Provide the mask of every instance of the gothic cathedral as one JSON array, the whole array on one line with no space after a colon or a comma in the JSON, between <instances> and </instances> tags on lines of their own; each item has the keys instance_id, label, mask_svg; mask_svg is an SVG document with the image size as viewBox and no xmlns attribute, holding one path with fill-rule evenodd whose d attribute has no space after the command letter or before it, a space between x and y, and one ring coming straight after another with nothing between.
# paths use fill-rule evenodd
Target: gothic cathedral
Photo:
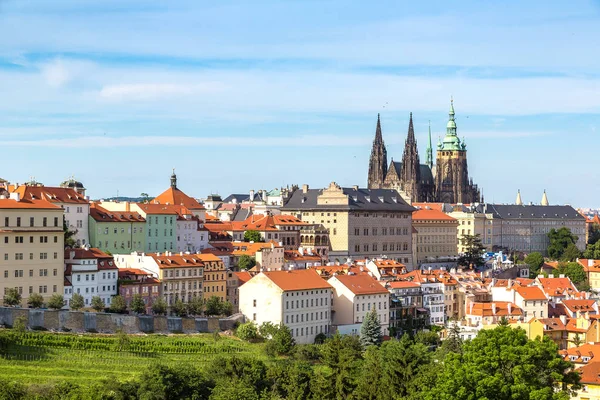
<instances>
[{"instance_id":1,"label":"gothic cathedral","mask_svg":"<svg viewBox=\"0 0 600 400\"><path fill-rule=\"evenodd\" d=\"M427 149L425 164L421 164L419 157L411 112L409 122L408 133L402 158L402 162L396 162L392 160L388 168L387 157L387 152L383 139L381 128L380 116L378 115L377 126L369 163L368 182L368 188L387 188L397 190L407 202L435 202L468 204L482 201L480 193L478 188L469 177L468 172L466 144L458 138L453 104L452 100L445 138L437 144L436 166L433 162L433 152L431 138L431 128L429 128L429 141Z\"/></svg>"}]
</instances>

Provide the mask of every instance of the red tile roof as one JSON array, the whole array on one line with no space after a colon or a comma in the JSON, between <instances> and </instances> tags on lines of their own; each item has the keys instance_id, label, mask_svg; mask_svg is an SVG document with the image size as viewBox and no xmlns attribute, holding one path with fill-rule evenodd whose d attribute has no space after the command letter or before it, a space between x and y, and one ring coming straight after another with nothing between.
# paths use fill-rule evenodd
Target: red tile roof
<instances>
[{"instance_id":1,"label":"red tile roof","mask_svg":"<svg viewBox=\"0 0 600 400\"><path fill-rule=\"evenodd\" d=\"M425 209L421 208L423 209L418 209L412 213L412 222L425 221L434 221L459 222L454 218L439 210L435 209Z\"/></svg>"},{"instance_id":2,"label":"red tile roof","mask_svg":"<svg viewBox=\"0 0 600 400\"><path fill-rule=\"evenodd\" d=\"M566 329L566 325L562 322L560 318L539 318L538 321L545 325L545 330L548 331L562 331Z\"/></svg>"},{"instance_id":3,"label":"red tile roof","mask_svg":"<svg viewBox=\"0 0 600 400\"><path fill-rule=\"evenodd\" d=\"M593 306L597 302L594 300L578 300L570 299L568 300L562 300L562 304L571 312L595 312Z\"/></svg>"},{"instance_id":4,"label":"red tile roof","mask_svg":"<svg viewBox=\"0 0 600 400\"><path fill-rule=\"evenodd\" d=\"M321 257L317 255L302 254L296 250L284 250L284 257L285 261L290 262L318 262L322 261Z\"/></svg>"},{"instance_id":5,"label":"red tile roof","mask_svg":"<svg viewBox=\"0 0 600 400\"><path fill-rule=\"evenodd\" d=\"M159 204L174 205L178 205L183 206L191 210L204 210L205 208L196 200L190 197L180 190L176 188L170 187L151 201L152 203Z\"/></svg>"},{"instance_id":6,"label":"red tile roof","mask_svg":"<svg viewBox=\"0 0 600 400\"><path fill-rule=\"evenodd\" d=\"M581 373L580 383L587 384L600 385L600 361L596 361L586 365L576 370Z\"/></svg>"},{"instance_id":7,"label":"red tile roof","mask_svg":"<svg viewBox=\"0 0 600 400\"><path fill-rule=\"evenodd\" d=\"M39 186L31 186L21 185L14 190L14 192L18 193L22 199L29 200L45 200L54 203L88 204L89 202L84 196L78 193L72 188L51 187Z\"/></svg>"},{"instance_id":8,"label":"red tile roof","mask_svg":"<svg viewBox=\"0 0 600 400\"><path fill-rule=\"evenodd\" d=\"M558 296L562 295L566 292L578 292L572 283L569 278L538 278L539 281L545 293L550 296Z\"/></svg>"},{"instance_id":9,"label":"red tile roof","mask_svg":"<svg viewBox=\"0 0 600 400\"><path fill-rule=\"evenodd\" d=\"M272 271L264 272L260 273L263 274L284 291L312 290L313 289L331 289L332 287L329 283L320 277L314 269L308 269L304 270L280 271Z\"/></svg>"},{"instance_id":10,"label":"red tile roof","mask_svg":"<svg viewBox=\"0 0 600 400\"><path fill-rule=\"evenodd\" d=\"M97 248L91 248L87 249L83 248L75 248L71 249L66 249L64 252L64 257L65 261L71 260L92 259L113 259L113 256L106 253ZM73 257L70 255L73 254Z\"/></svg>"},{"instance_id":11,"label":"red tile roof","mask_svg":"<svg viewBox=\"0 0 600 400\"><path fill-rule=\"evenodd\" d=\"M240 283L240 286L245 283L249 281L252 277L252 276L249 272L245 271L242 271L238 272L234 272L234 273L237 277Z\"/></svg>"},{"instance_id":12,"label":"red tile roof","mask_svg":"<svg viewBox=\"0 0 600 400\"><path fill-rule=\"evenodd\" d=\"M347 288L355 295L387 294L389 294L388 290L383 287L379 282L370 276L365 274L361 274L357 275L336 275L330 279L336 279Z\"/></svg>"},{"instance_id":13,"label":"red tile roof","mask_svg":"<svg viewBox=\"0 0 600 400\"><path fill-rule=\"evenodd\" d=\"M172 205L153 204L147 203L137 203L138 207L146 214L171 215L179 215L177 207Z\"/></svg>"},{"instance_id":14,"label":"red tile roof","mask_svg":"<svg viewBox=\"0 0 600 400\"><path fill-rule=\"evenodd\" d=\"M416 282L406 281L392 281L388 283L390 288L395 289L416 288L420 287L420 283Z\"/></svg>"},{"instance_id":15,"label":"red tile roof","mask_svg":"<svg viewBox=\"0 0 600 400\"><path fill-rule=\"evenodd\" d=\"M100 222L145 222L145 218L142 217L138 212L124 211L109 211L97 204L93 203L90 206L90 215L95 221Z\"/></svg>"},{"instance_id":16,"label":"red tile roof","mask_svg":"<svg viewBox=\"0 0 600 400\"><path fill-rule=\"evenodd\" d=\"M472 303L474 308L467 306L467 315L473 315L485 317L497 316L502 317L502 316L509 317L507 316L516 317L523 315L522 309L517 306L513 303L507 302L497 302L489 302L484 303L480 302L476 302ZM509 313L509 303L511 309Z\"/></svg>"},{"instance_id":17,"label":"red tile roof","mask_svg":"<svg viewBox=\"0 0 600 400\"><path fill-rule=\"evenodd\" d=\"M22 200L18 201L10 199L0 199L0 209L60 209L60 207L53 204L47 201L43 200Z\"/></svg>"},{"instance_id":18,"label":"red tile roof","mask_svg":"<svg viewBox=\"0 0 600 400\"><path fill-rule=\"evenodd\" d=\"M164 255L164 252L157 256L157 253L146 254L152 257L161 269L193 267L204 267L205 262L222 262L222 260L213 254L185 254L181 255L179 254Z\"/></svg>"},{"instance_id":19,"label":"red tile roof","mask_svg":"<svg viewBox=\"0 0 600 400\"><path fill-rule=\"evenodd\" d=\"M544 294L540 288L536 286L528 287L516 286L515 291L525 300L548 300Z\"/></svg>"}]
</instances>

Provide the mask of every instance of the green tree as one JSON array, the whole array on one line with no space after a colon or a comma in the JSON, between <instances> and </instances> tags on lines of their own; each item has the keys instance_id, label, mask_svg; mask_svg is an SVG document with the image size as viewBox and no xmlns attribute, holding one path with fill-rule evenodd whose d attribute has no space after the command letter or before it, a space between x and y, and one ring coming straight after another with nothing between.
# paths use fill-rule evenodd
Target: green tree
<instances>
[{"instance_id":1,"label":"green tree","mask_svg":"<svg viewBox=\"0 0 600 400\"><path fill-rule=\"evenodd\" d=\"M142 192L140 195L142 202L143 203L148 203L150 198L148 194L149 193Z\"/></svg>"},{"instance_id":2,"label":"green tree","mask_svg":"<svg viewBox=\"0 0 600 400\"><path fill-rule=\"evenodd\" d=\"M595 260L600 259L600 241L597 241L593 244L589 244L584 252L583 257L587 259L593 259Z\"/></svg>"},{"instance_id":3,"label":"green tree","mask_svg":"<svg viewBox=\"0 0 600 400\"><path fill-rule=\"evenodd\" d=\"M173 400L186 399L209 400L214 384L204 373L189 365L180 365L168 366L159 364L147 369L141 376L139 380L140 384L135 398L151 400Z\"/></svg>"},{"instance_id":4,"label":"green tree","mask_svg":"<svg viewBox=\"0 0 600 400\"><path fill-rule=\"evenodd\" d=\"M187 316L187 314L188 310L186 305L181 299L177 299L172 306L171 309L174 314L179 317L183 317Z\"/></svg>"},{"instance_id":5,"label":"green tree","mask_svg":"<svg viewBox=\"0 0 600 400\"><path fill-rule=\"evenodd\" d=\"M581 345L583 342L579 334L580 333L576 333L576 335L574 336L572 341L574 346L577 347L581 346Z\"/></svg>"},{"instance_id":6,"label":"green tree","mask_svg":"<svg viewBox=\"0 0 600 400\"><path fill-rule=\"evenodd\" d=\"M575 244L569 244L565 250L563 254L561 259L564 261L571 262L581 257L582 254Z\"/></svg>"},{"instance_id":7,"label":"green tree","mask_svg":"<svg viewBox=\"0 0 600 400\"><path fill-rule=\"evenodd\" d=\"M257 326L253 321L248 322L239 325L236 330L236 336L242 340L247 341L255 341L260 338Z\"/></svg>"},{"instance_id":8,"label":"green tree","mask_svg":"<svg viewBox=\"0 0 600 400\"><path fill-rule=\"evenodd\" d=\"M600 224L594 222L590 228L590 230L588 238L588 243L589 245L593 245L600 241Z\"/></svg>"},{"instance_id":9,"label":"green tree","mask_svg":"<svg viewBox=\"0 0 600 400\"><path fill-rule=\"evenodd\" d=\"M566 277L570 278L572 282L576 285L582 284L587 281L587 276L584 269L582 265L576 262L569 262L567 263L559 263L557 270L558 274L564 274Z\"/></svg>"},{"instance_id":10,"label":"green tree","mask_svg":"<svg viewBox=\"0 0 600 400\"><path fill-rule=\"evenodd\" d=\"M260 398L256 391L256 390L242 382L236 381L229 383L222 381L214 388L210 397L210 400L230 400L234 399L239 400L259 400Z\"/></svg>"},{"instance_id":11,"label":"green tree","mask_svg":"<svg viewBox=\"0 0 600 400\"><path fill-rule=\"evenodd\" d=\"M74 293L72 296L70 303L70 308L75 311L82 309L84 306L84 299L82 295L78 293Z\"/></svg>"},{"instance_id":12,"label":"green tree","mask_svg":"<svg viewBox=\"0 0 600 400\"><path fill-rule=\"evenodd\" d=\"M65 304L64 298L61 294L55 293L50 298L47 303L48 308L57 310L63 308Z\"/></svg>"},{"instance_id":13,"label":"green tree","mask_svg":"<svg viewBox=\"0 0 600 400\"><path fill-rule=\"evenodd\" d=\"M461 331L460 325L457 321L453 321L446 329L447 335L446 339L442 343L442 349L444 353L452 352L457 353L461 353L462 349L463 341L460 335Z\"/></svg>"},{"instance_id":14,"label":"green tree","mask_svg":"<svg viewBox=\"0 0 600 400\"><path fill-rule=\"evenodd\" d=\"M283 324L281 324L271 340L272 340L276 352L281 355L289 355L293 350L295 345L295 341L292 335L290 328Z\"/></svg>"},{"instance_id":15,"label":"green tree","mask_svg":"<svg viewBox=\"0 0 600 400\"><path fill-rule=\"evenodd\" d=\"M575 245L578 239L578 237L572 234L570 230L566 227L562 227L557 230L553 228L547 235L550 240L550 243L547 250L549 257L555 260L561 260L569 244Z\"/></svg>"},{"instance_id":16,"label":"green tree","mask_svg":"<svg viewBox=\"0 0 600 400\"><path fill-rule=\"evenodd\" d=\"M209 316L216 315L221 315L223 311L223 301L217 296L210 296L206 302L205 307L205 314Z\"/></svg>"},{"instance_id":17,"label":"green tree","mask_svg":"<svg viewBox=\"0 0 600 400\"><path fill-rule=\"evenodd\" d=\"M479 234L474 235L463 235L460 240L462 245L465 249L464 253L459 259L458 263L460 265L472 268L478 267L484 265L484 260L482 256L485 249L483 245Z\"/></svg>"},{"instance_id":18,"label":"green tree","mask_svg":"<svg viewBox=\"0 0 600 400\"><path fill-rule=\"evenodd\" d=\"M253 230L246 230L244 234L244 241L247 242L253 242L257 243L260 242L264 242L264 238L263 240L259 231Z\"/></svg>"},{"instance_id":19,"label":"green tree","mask_svg":"<svg viewBox=\"0 0 600 400\"><path fill-rule=\"evenodd\" d=\"M43 297L38 293L34 293L29 296L29 297L27 301L28 306L32 308L41 308L43 305Z\"/></svg>"},{"instance_id":20,"label":"green tree","mask_svg":"<svg viewBox=\"0 0 600 400\"><path fill-rule=\"evenodd\" d=\"M256 265L256 261L255 258L244 254L239 257L238 264L238 268L241 270L248 270L252 268Z\"/></svg>"},{"instance_id":21,"label":"green tree","mask_svg":"<svg viewBox=\"0 0 600 400\"><path fill-rule=\"evenodd\" d=\"M192 315L197 316L202 314L204 307L204 303L202 298L198 296L194 296L191 300L191 301L187 303L188 313L190 315Z\"/></svg>"},{"instance_id":22,"label":"green tree","mask_svg":"<svg viewBox=\"0 0 600 400\"><path fill-rule=\"evenodd\" d=\"M319 392L334 392L334 398L343 399L348 398L354 390L362 358L362 347L358 337L336 334L330 339L326 340L321 349L323 364L329 368L324 377L329 381L330 387L325 386L321 386L322 382L315 383Z\"/></svg>"},{"instance_id":23,"label":"green tree","mask_svg":"<svg viewBox=\"0 0 600 400\"><path fill-rule=\"evenodd\" d=\"M229 356L219 356L213 359L211 363L205 367L206 375L212 377L218 385L222 383L227 384L233 384L237 382L241 382L248 387L253 388L256 393L261 393L270 387L269 381L267 379L267 369L265 364L260 360L253 358L227 355Z\"/></svg>"},{"instance_id":24,"label":"green tree","mask_svg":"<svg viewBox=\"0 0 600 400\"><path fill-rule=\"evenodd\" d=\"M262 323L258 329L260 336L261 336L266 339L272 339L275 335L278 332L279 328L278 326L268 321L266 321Z\"/></svg>"},{"instance_id":25,"label":"green tree","mask_svg":"<svg viewBox=\"0 0 600 400\"><path fill-rule=\"evenodd\" d=\"M127 309L127 306L125 300L119 295L117 295L112 298L109 310L112 313L125 313Z\"/></svg>"},{"instance_id":26,"label":"green tree","mask_svg":"<svg viewBox=\"0 0 600 400\"><path fill-rule=\"evenodd\" d=\"M220 307L221 315L227 316L231 316L233 313L233 305L231 302L227 301L222 301Z\"/></svg>"},{"instance_id":27,"label":"green tree","mask_svg":"<svg viewBox=\"0 0 600 400\"><path fill-rule=\"evenodd\" d=\"M530 266L530 275L532 276L536 276L539 272L541 268L541 267L544 263L544 258L542 254L538 252L534 252L527 255L524 261Z\"/></svg>"},{"instance_id":28,"label":"green tree","mask_svg":"<svg viewBox=\"0 0 600 400\"><path fill-rule=\"evenodd\" d=\"M453 399L460 400L493 399L503 400L516 399L527 399L546 400L567 398L569 390L567 385L575 385L572 389L578 389L579 374L574 371L571 363L563 360L559 354L557 346L545 335L543 339L528 340L524 330L507 327L499 327L492 330L481 330L476 338L464 344L462 354L448 353L443 361L443 369L436 384L422 397L426 399Z\"/></svg>"},{"instance_id":29,"label":"green tree","mask_svg":"<svg viewBox=\"0 0 600 400\"><path fill-rule=\"evenodd\" d=\"M141 294L137 293L133 295L130 305L130 310L138 314L145 314L146 312L146 305L143 298Z\"/></svg>"},{"instance_id":30,"label":"green tree","mask_svg":"<svg viewBox=\"0 0 600 400\"><path fill-rule=\"evenodd\" d=\"M79 231L75 230L70 230L65 217L63 215L63 224L64 242L64 246L67 247L74 247L76 243L74 237L77 233Z\"/></svg>"},{"instance_id":31,"label":"green tree","mask_svg":"<svg viewBox=\"0 0 600 400\"><path fill-rule=\"evenodd\" d=\"M152 306L152 310L153 314L158 315L165 315L167 311L168 306L164 298L160 297L154 300Z\"/></svg>"},{"instance_id":32,"label":"green tree","mask_svg":"<svg viewBox=\"0 0 600 400\"><path fill-rule=\"evenodd\" d=\"M381 327L376 310L373 307L366 315L361 325L360 336L360 342L364 349L371 345L380 345L382 341L383 337Z\"/></svg>"},{"instance_id":33,"label":"green tree","mask_svg":"<svg viewBox=\"0 0 600 400\"><path fill-rule=\"evenodd\" d=\"M103 300L98 296L93 296L91 300L91 307L97 312L103 311L105 309L105 305Z\"/></svg>"},{"instance_id":34,"label":"green tree","mask_svg":"<svg viewBox=\"0 0 600 400\"><path fill-rule=\"evenodd\" d=\"M4 305L9 307L13 307L21 304L22 298L17 288L9 288L5 293L3 301Z\"/></svg>"}]
</instances>

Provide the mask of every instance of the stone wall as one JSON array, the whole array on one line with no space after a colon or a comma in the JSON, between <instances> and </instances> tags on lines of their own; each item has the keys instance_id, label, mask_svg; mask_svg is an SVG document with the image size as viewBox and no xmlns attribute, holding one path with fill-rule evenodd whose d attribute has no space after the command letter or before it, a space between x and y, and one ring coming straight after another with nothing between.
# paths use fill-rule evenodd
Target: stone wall
<instances>
[{"instance_id":1,"label":"stone wall","mask_svg":"<svg viewBox=\"0 0 600 400\"><path fill-rule=\"evenodd\" d=\"M84 312L64 310L32 309L0 307L0 326L12 327L15 321L20 318L24 321L29 329L38 330L85 332L114 333L121 330L127 333L205 333L219 331L231 330L235 328L236 324L244 322L243 314L236 314L226 318L211 317L207 318L187 318L156 316Z\"/></svg>"}]
</instances>

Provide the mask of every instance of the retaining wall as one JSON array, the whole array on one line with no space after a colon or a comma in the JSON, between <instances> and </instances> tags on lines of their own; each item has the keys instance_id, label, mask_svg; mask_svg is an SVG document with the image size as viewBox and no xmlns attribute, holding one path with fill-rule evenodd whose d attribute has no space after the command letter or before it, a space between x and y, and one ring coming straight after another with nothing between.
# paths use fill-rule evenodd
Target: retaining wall
<instances>
[{"instance_id":1,"label":"retaining wall","mask_svg":"<svg viewBox=\"0 0 600 400\"><path fill-rule=\"evenodd\" d=\"M205 318L188 318L157 316L116 314L87 312L63 310L32 309L0 307L0 326L12 327L17 319L21 319L29 329L40 330L86 332L113 333L120 331L128 333L204 333L234 329L237 323L242 323L244 319L243 314L236 314L226 318L209 317Z\"/></svg>"}]
</instances>

